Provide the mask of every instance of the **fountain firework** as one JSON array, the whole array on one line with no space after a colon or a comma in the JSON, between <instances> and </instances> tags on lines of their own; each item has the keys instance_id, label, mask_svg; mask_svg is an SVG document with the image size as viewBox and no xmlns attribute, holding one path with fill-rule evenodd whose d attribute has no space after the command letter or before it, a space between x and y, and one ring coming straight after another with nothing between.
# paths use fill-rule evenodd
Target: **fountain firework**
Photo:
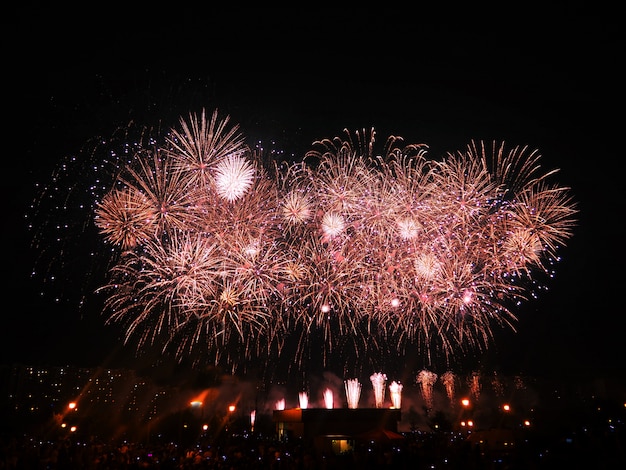
<instances>
[{"instance_id":1,"label":"fountain firework","mask_svg":"<svg viewBox=\"0 0 626 470\"><path fill-rule=\"evenodd\" d=\"M454 404L455 391L456 385L456 378L455 374L451 371L447 371L441 376L441 380L445 388L447 396L451 404Z\"/></svg>"},{"instance_id":2,"label":"fountain firework","mask_svg":"<svg viewBox=\"0 0 626 470\"><path fill-rule=\"evenodd\" d=\"M481 375L479 371L474 371L468 380L469 382L469 387L471 395L475 400L480 394L482 386L481 381Z\"/></svg>"},{"instance_id":3,"label":"fountain firework","mask_svg":"<svg viewBox=\"0 0 626 470\"><path fill-rule=\"evenodd\" d=\"M393 381L389 386L391 402L392 402L392 407L399 409L401 408L401 394L403 387L399 382Z\"/></svg>"},{"instance_id":4,"label":"fountain firework","mask_svg":"<svg viewBox=\"0 0 626 470\"><path fill-rule=\"evenodd\" d=\"M323 398L324 404L326 409L333 409L334 405L334 398L333 391L329 388L328 388L324 390L323 394Z\"/></svg>"},{"instance_id":5,"label":"fountain firework","mask_svg":"<svg viewBox=\"0 0 626 470\"><path fill-rule=\"evenodd\" d=\"M425 369L420 371L417 377L417 383L419 384L423 399L424 399L428 409L433 409L433 388L437 380L438 376L437 374L431 371Z\"/></svg>"},{"instance_id":6,"label":"fountain firework","mask_svg":"<svg viewBox=\"0 0 626 470\"><path fill-rule=\"evenodd\" d=\"M375 399L375 408L382 408L384 401L385 388L387 377L384 373L379 372L371 375L370 378L373 387Z\"/></svg>"},{"instance_id":7,"label":"fountain firework","mask_svg":"<svg viewBox=\"0 0 626 470\"><path fill-rule=\"evenodd\" d=\"M477 142L438 161L426 159L426 144L404 144L402 137L389 136L381 153L377 155L374 129L315 142L300 162L277 163L258 149L248 148L238 126L214 112L209 119L203 110L200 116L191 114L163 136L146 132L144 138L124 147L126 153L113 162L111 186L94 202L94 223L112 256L107 281L96 290L105 297L106 322L123 325L126 342L136 341L137 347L157 343L178 356L229 364L235 368L249 359L279 357L291 336L297 344L294 363L301 364L310 345L321 343L325 365L331 352L362 357L380 357L387 351L397 354L416 344L428 355L439 352L447 357L490 346L494 327L513 327L517 319L511 308L527 298L530 288L542 288L538 274L552 275L560 247L571 237L577 211L567 188L548 182L555 171L540 173L539 154L524 147L505 148L504 144Z\"/></svg>"},{"instance_id":8,"label":"fountain firework","mask_svg":"<svg viewBox=\"0 0 626 470\"><path fill-rule=\"evenodd\" d=\"M251 430L254 431L254 428L256 420L256 410L252 410L250 413L250 418Z\"/></svg>"},{"instance_id":9,"label":"fountain firework","mask_svg":"<svg viewBox=\"0 0 626 470\"><path fill-rule=\"evenodd\" d=\"M346 394L347 398L348 408L354 409L358 408L359 401L361 392L361 385L357 378L353 379L347 379L345 382L345 386Z\"/></svg>"},{"instance_id":10,"label":"fountain firework","mask_svg":"<svg viewBox=\"0 0 626 470\"><path fill-rule=\"evenodd\" d=\"M308 399L308 394L305 392L300 392L299 395L299 407L302 409L307 409L309 400Z\"/></svg>"}]
</instances>

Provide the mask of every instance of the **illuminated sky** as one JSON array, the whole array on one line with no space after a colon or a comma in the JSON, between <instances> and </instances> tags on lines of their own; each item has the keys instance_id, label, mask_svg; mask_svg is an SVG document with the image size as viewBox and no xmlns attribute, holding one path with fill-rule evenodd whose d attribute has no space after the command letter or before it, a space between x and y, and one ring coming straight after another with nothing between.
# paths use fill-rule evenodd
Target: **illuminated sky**
<instances>
[{"instance_id":1,"label":"illuminated sky","mask_svg":"<svg viewBox=\"0 0 626 470\"><path fill-rule=\"evenodd\" d=\"M375 128L381 140L392 134L429 145L429 156L436 157L464 148L471 139L498 140L539 149L547 168L560 168L558 182L571 187L580 207L580 220L549 290L519 309L519 333L504 332L488 360L500 366L550 373L578 374L608 368L610 374L622 369L621 335L625 325L619 275L623 264L624 202L618 124L613 115L620 110L614 54L618 34L607 14L584 11L582 6L563 11L525 12L521 17L470 27L462 22L438 22L425 16L412 21L398 12L289 12L289 18L264 10L234 18L226 9L216 11L217 19L201 19L191 12L182 12L176 20L149 9L123 15L112 12L74 22L55 11L20 9L5 34L31 39L10 52L10 82L6 89L18 99L11 111L5 158L9 165L3 186L7 208L4 234L6 259L5 322L2 334L2 356L7 361L100 363L111 357L128 357L129 351L119 352L119 331L103 325L103 319L91 303L80 313L74 306L86 279L78 268L71 283L77 296L54 302L55 292L28 277L40 248L31 250L24 216L35 193L35 182L48 183L57 164L97 135L107 136L131 120L150 125L175 125L179 116L202 108L218 108L240 124L249 141L270 140L298 156L316 139L338 135L345 129ZM102 249L87 246L81 254Z\"/></svg>"}]
</instances>

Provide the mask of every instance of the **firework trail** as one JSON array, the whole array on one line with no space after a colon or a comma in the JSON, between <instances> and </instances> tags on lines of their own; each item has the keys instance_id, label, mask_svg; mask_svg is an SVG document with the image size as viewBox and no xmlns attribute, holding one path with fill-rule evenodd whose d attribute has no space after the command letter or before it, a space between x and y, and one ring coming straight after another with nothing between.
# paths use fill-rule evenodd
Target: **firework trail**
<instances>
[{"instance_id":1,"label":"firework trail","mask_svg":"<svg viewBox=\"0 0 626 470\"><path fill-rule=\"evenodd\" d=\"M91 191L94 226L111 254L107 279L96 291L104 296L106 320L125 327L125 340L141 346L158 343L178 356L238 366L247 359L279 357L292 338L296 338L295 364L301 364L320 343L325 365L331 353L362 358L401 353L416 344L427 357L438 353L448 358L487 348L494 339L494 328L515 328L515 308L541 288L541 277L551 278L559 249L572 235L577 210L568 189L548 181L557 171L541 172L540 155L521 146L508 150L503 143L474 143L437 161L427 159L426 144L405 144L401 137L390 136L377 154L374 129L315 142L299 162L278 165L261 152L247 146L238 126L214 112L209 118L204 111L199 115L191 114L163 136L148 136L109 159L113 181L109 188L102 184Z\"/></svg>"}]
</instances>

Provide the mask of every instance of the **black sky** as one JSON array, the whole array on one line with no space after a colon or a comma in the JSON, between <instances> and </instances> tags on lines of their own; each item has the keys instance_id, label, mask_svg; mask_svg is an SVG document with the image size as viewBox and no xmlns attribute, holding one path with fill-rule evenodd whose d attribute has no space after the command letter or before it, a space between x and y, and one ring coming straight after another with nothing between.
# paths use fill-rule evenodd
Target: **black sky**
<instances>
[{"instance_id":1,"label":"black sky","mask_svg":"<svg viewBox=\"0 0 626 470\"><path fill-rule=\"evenodd\" d=\"M39 249L31 249L27 218L37 182L48 183L56 166L94 136L110 134L116 127L128 123L177 125L178 117L205 108L228 113L250 139L273 139L297 153L306 150L315 139L340 135L345 127L352 130L375 128L381 140L392 134L429 145L433 158L462 149L472 140L499 140L540 150L546 168L560 168L558 183L571 187L580 209L580 220L548 292L521 308L518 333L503 332L490 359L502 367L520 368L541 374L624 375L622 342L626 325L621 279L624 263L624 214L623 151L617 140L623 135L623 77L620 65L624 55L623 34L614 13L583 2L546 8L502 11L427 11L320 9L218 8L209 12L170 8L163 12L148 6L131 11L105 6L70 13L51 6L21 6L3 21L6 109L4 200L6 209L3 235L6 258L4 320L0 362L98 364L120 353L119 331L106 326L96 310L78 311L39 293L47 289L29 276Z\"/></svg>"}]
</instances>

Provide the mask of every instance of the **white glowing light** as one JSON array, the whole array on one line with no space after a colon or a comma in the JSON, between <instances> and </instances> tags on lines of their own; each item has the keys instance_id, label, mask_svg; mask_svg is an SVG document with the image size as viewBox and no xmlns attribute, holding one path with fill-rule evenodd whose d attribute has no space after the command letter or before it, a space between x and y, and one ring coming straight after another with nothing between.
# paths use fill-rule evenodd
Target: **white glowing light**
<instances>
[{"instance_id":1,"label":"white glowing light","mask_svg":"<svg viewBox=\"0 0 626 470\"><path fill-rule=\"evenodd\" d=\"M229 155L217 164L216 168L215 183L217 192L219 196L231 202L241 198L252 185L255 171L253 166L243 157L239 155Z\"/></svg>"},{"instance_id":2,"label":"white glowing light","mask_svg":"<svg viewBox=\"0 0 626 470\"><path fill-rule=\"evenodd\" d=\"M403 387L401 383L394 381L389 385L390 395L391 399L393 408L400 409L401 407L401 395Z\"/></svg>"},{"instance_id":3,"label":"white glowing light","mask_svg":"<svg viewBox=\"0 0 626 470\"><path fill-rule=\"evenodd\" d=\"M323 394L325 407L327 409L333 409L334 405L334 399L332 390L327 388L324 392Z\"/></svg>"},{"instance_id":4,"label":"white glowing light","mask_svg":"<svg viewBox=\"0 0 626 470\"><path fill-rule=\"evenodd\" d=\"M451 371L447 371L441 376L441 380L446 390L446 393L450 401L453 402L455 395L455 374Z\"/></svg>"},{"instance_id":5,"label":"white glowing light","mask_svg":"<svg viewBox=\"0 0 626 470\"><path fill-rule=\"evenodd\" d=\"M299 407L302 409L307 409L308 407L308 394L305 392L300 392L299 395Z\"/></svg>"},{"instance_id":6,"label":"white glowing light","mask_svg":"<svg viewBox=\"0 0 626 470\"><path fill-rule=\"evenodd\" d=\"M322 229L325 235L331 238L337 236L342 233L345 227L345 222L342 216L338 214L331 212L327 212L324 216L321 223Z\"/></svg>"}]
</instances>

